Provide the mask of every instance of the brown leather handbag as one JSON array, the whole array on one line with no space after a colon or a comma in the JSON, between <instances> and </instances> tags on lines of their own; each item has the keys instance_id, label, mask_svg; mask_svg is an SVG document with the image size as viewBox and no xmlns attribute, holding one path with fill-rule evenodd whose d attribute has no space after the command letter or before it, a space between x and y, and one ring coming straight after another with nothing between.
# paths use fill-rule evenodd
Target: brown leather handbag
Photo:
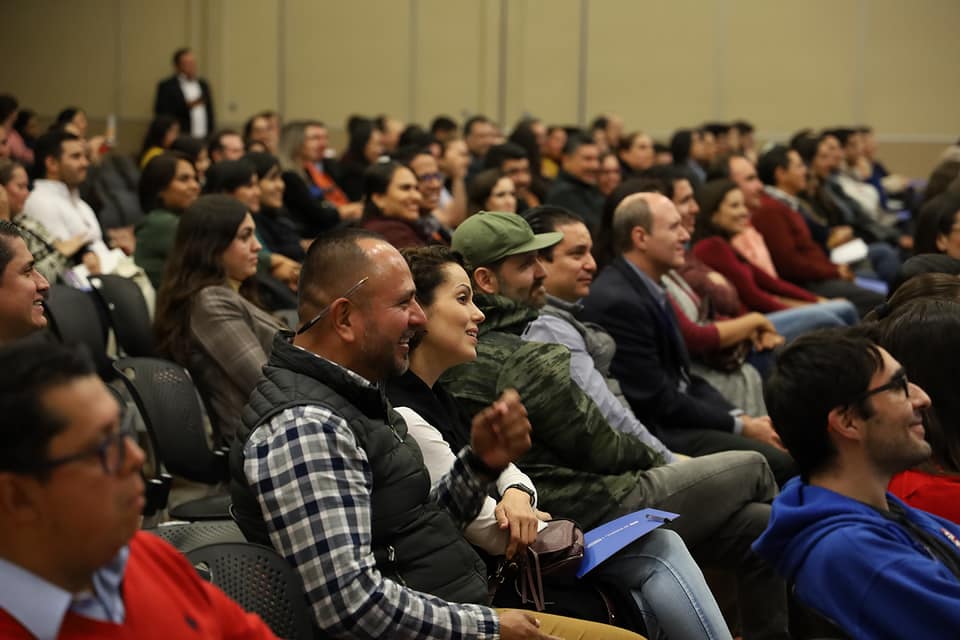
<instances>
[{"instance_id":1,"label":"brown leather handbag","mask_svg":"<svg viewBox=\"0 0 960 640\"><path fill-rule=\"evenodd\" d=\"M544 611L544 579L570 582L574 581L584 555L584 535L577 523L569 519L556 519L548 522L546 528L540 531L536 539L519 558L519 569L518 582L521 598L524 603L532 601L538 611Z\"/></svg>"}]
</instances>

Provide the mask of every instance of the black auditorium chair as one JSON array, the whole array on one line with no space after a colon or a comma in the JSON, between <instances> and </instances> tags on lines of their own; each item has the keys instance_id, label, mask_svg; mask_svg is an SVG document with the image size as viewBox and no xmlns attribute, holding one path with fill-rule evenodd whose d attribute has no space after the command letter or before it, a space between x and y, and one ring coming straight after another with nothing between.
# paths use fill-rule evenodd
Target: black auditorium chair
<instances>
[{"instance_id":1,"label":"black auditorium chair","mask_svg":"<svg viewBox=\"0 0 960 640\"><path fill-rule=\"evenodd\" d=\"M187 371L176 363L156 358L120 358L114 364L142 416L156 454L166 471L189 480L210 485L217 485L228 479L227 448L209 445L206 416L201 399ZM225 491L221 494L190 501L173 507L168 511L175 520L229 520L230 497Z\"/></svg>"},{"instance_id":2,"label":"black auditorium chair","mask_svg":"<svg viewBox=\"0 0 960 640\"><path fill-rule=\"evenodd\" d=\"M284 558L271 549L251 543L219 543L201 547L186 553L188 559L195 567L200 575L221 589L248 611L257 613L279 637L300 640L306 640L314 637L312 619L305 597L301 579Z\"/></svg>"},{"instance_id":3,"label":"black auditorium chair","mask_svg":"<svg viewBox=\"0 0 960 640\"><path fill-rule=\"evenodd\" d=\"M52 284L44 304L51 331L60 342L71 345L82 344L88 348L97 368L98 374L107 381L115 377L107 351L107 325L90 293L78 290L62 284Z\"/></svg>"},{"instance_id":4,"label":"black auditorium chair","mask_svg":"<svg viewBox=\"0 0 960 640\"><path fill-rule=\"evenodd\" d=\"M214 521L188 522L169 522L144 530L164 539L184 554L200 547L212 544L237 542L242 543L246 541L238 526L231 520L218 520Z\"/></svg>"},{"instance_id":5,"label":"black auditorium chair","mask_svg":"<svg viewBox=\"0 0 960 640\"><path fill-rule=\"evenodd\" d=\"M138 285L131 279L115 275L97 275L89 278L94 298L101 306L113 329L120 355L138 357L149 357L155 354L151 319L147 304Z\"/></svg>"}]
</instances>

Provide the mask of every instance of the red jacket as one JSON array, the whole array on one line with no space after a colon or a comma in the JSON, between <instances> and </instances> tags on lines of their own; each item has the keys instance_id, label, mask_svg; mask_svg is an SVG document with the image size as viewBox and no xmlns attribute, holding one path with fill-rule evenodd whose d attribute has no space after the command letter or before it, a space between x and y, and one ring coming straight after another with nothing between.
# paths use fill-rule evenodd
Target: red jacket
<instances>
[{"instance_id":1,"label":"red jacket","mask_svg":"<svg viewBox=\"0 0 960 640\"><path fill-rule=\"evenodd\" d=\"M799 284L840 278L837 266L833 264L820 246L813 240L808 227L801 214L775 198L762 193L759 208L752 211L752 224L763 236L771 255L779 276L784 279Z\"/></svg>"},{"instance_id":2,"label":"red jacket","mask_svg":"<svg viewBox=\"0 0 960 640\"><path fill-rule=\"evenodd\" d=\"M816 296L798 287L778 278L774 278L739 255L727 240L717 235L699 241L693 248L693 253L705 263L726 277L737 290L741 301L748 309L764 313L768 313L787 309L775 296L787 297L810 302L817 302Z\"/></svg>"},{"instance_id":3,"label":"red jacket","mask_svg":"<svg viewBox=\"0 0 960 640\"><path fill-rule=\"evenodd\" d=\"M216 587L201 579L185 557L163 540L149 533L139 532L130 541L130 553L122 584L126 620L120 625L85 618L68 611L63 620L58 638L63 639L95 638L99 639L168 640L174 638L185 640L233 639L237 640L272 639L276 637L258 616L248 613ZM33 639L32 635L4 610L0 608L0 639Z\"/></svg>"}]
</instances>

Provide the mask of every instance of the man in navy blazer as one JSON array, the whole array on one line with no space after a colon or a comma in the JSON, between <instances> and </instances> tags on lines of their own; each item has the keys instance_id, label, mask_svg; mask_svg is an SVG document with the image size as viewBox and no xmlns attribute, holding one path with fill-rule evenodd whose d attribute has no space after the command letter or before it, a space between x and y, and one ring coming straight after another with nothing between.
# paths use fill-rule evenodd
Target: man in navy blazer
<instances>
[{"instance_id":1,"label":"man in navy blazer","mask_svg":"<svg viewBox=\"0 0 960 640\"><path fill-rule=\"evenodd\" d=\"M705 380L691 373L689 356L672 309L661 283L661 277L670 270L682 266L689 234L682 225L680 215L670 200L660 194L638 193L624 199L613 214L613 238L618 257L598 276L585 300L582 319L600 324L615 338L617 347L611 370L635 414L672 450L689 455L701 455L727 450L753 450L764 454L780 485L796 473L795 465L780 441L768 417L751 417L736 408Z\"/></svg>"},{"instance_id":2,"label":"man in navy blazer","mask_svg":"<svg viewBox=\"0 0 960 640\"><path fill-rule=\"evenodd\" d=\"M205 138L215 131L215 117L211 93L207 81L197 76L197 65L195 56L190 49L182 48L174 52L173 63L176 71L174 75L159 82L157 86L154 108L155 115L166 114L177 118L182 132L187 133L197 138Z\"/></svg>"}]
</instances>

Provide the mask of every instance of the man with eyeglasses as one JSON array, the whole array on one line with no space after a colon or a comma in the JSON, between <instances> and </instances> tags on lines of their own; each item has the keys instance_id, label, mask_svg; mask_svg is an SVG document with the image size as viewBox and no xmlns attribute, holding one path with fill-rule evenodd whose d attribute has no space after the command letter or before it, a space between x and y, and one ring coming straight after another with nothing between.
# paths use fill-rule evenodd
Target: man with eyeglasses
<instances>
[{"instance_id":1,"label":"man with eyeglasses","mask_svg":"<svg viewBox=\"0 0 960 640\"><path fill-rule=\"evenodd\" d=\"M855 638L953 638L960 627L960 525L910 507L886 491L892 475L929 460L931 448L924 438L924 412L931 400L921 388L909 382L903 368L889 353L851 329L814 333L796 340L782 352L766 387L766 403L778 433L799 467L800 477L789 481L775 500L769 527L754 545L755 551L778 569L794 587L795 596Z\"/></svg>"},{"instance_id":2,"label":"man with eyeglasses","mask_svg":"<svg viewBox=\"0 0 960 640\"><path fill-rule=\"evenodd\" d=\"M420 208L420 216L417 224L422 230L422 236L430 239L432 243L449 245L450 233L449 229L450 221L441 207L441 195L444 184L444 176L440 172L438 162L427 147L400 154L397 159L410 169L415 175L417 179L417 188L421 195Z\"/></svg>"},{"instance_id":3,"label":"man with eyeglasses","mask_svg":"<svg viewBox=\"0 0 960 640\"><path fill-rule=\"evenodd\" d=\"M202 580L181 553L154 535L137 531L144 502L144 484L140 472L146 455L134 442L130 425L84 352L56 344L20 343L0 350L0 498L0 637L5 638L237 638L275 638L267 626L255 614L248 614L214 586Z\"/></svg>"}]
</instances>

